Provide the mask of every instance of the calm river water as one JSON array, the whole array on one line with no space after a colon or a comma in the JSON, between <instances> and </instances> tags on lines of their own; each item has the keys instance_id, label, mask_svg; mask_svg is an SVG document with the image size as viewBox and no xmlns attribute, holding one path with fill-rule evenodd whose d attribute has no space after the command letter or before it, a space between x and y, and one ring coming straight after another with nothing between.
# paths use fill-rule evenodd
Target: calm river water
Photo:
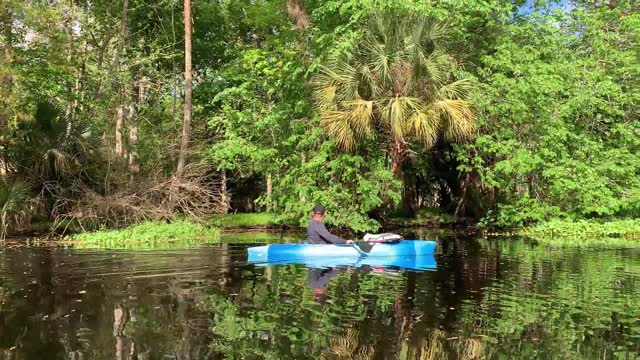
<instances>
[{"instance_id":1,"label":"calm river water","mask_svg":"<svg viewBox=\"0 0 640 360\"><path fill-rule=\"evenodd\" d=\"M520 358L525 359L634 359L640 352L640 249L551 248L523 240L450 238L439 239L436 271L402 271L380 268L310 270L300 265L257 267L246 263L246 245L212 245L190 250L140 251L107 251L25 247L0 250L0 359L434 359Z\"/></svg>"}]
</instances>

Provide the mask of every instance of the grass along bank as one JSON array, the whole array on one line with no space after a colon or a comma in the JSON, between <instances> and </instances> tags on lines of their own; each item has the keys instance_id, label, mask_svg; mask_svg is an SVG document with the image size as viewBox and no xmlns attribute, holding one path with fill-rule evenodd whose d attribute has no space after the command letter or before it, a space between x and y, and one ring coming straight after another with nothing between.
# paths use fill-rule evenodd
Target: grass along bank
<instances>
[{"instance_id":1,"label":"grass along bank","mask_svg":"<svg viewBox=\"0 0 640 360\"><path fill-rule=\"evenodd\" d=\"M583 246L600 245L622 247L640 247L640 219L626 219L603 222L592 220L552 220L517 230L517 234L531 238L539 242L552 245L565 246Z\"/></svg>"},{"instance_id":2,"label":"grass along bank","mask_svg":"<svg viewBox=\"0 0 640 360\"><path fill-rule=\"evenodd\" d=\"M232 214L219 214L211 216L208 223L212 226L224 229L261 229L275 227L279 225L276 221L276 218L274 214L266 213L234 213Z\"/></svg>"},{"instance_id":3,"label":"grass along bank","mask_svg":"<svg viewBox=\"0 0 640 360\"><path fill-rule=\"evenodd\" d=\"M220 242L220 229L195 223L185 220L177 220L170 223L157 221L150 221L115 230L106 230L77 234L66 237L65 241L78 248L138 249L161 249L188 248L206 244Z\"/></svg>"}]
</instances>

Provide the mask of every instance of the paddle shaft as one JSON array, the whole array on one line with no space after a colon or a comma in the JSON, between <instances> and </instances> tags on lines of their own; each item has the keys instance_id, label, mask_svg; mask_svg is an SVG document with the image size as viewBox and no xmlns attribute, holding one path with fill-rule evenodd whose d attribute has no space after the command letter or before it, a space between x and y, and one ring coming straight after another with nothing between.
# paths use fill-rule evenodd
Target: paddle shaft
<instances>
[{"instance_id":1,"label":"paddle shaft","mask_svg":"<svg viewBox=\"0 0 640 360\"><path fill-rule=\"evenodd\" d=\"M349 246L353 248L357 251L360 256L364 257L368 256L368 254L362 250L356 245L358 244L353 243L351 244L337 244L337 246Z\"/></svg>"}]
</instances>

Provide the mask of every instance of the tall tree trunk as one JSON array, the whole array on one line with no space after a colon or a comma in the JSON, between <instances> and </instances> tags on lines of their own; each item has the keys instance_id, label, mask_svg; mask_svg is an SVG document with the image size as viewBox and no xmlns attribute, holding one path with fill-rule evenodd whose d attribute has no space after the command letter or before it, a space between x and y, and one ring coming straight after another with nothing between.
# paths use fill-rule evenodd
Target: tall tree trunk
<instances>
[{"instance_id":1,"label":"tall tree trunk","mask_svg":"<svg viewBox=\"0 0 640 360\"><path fill-rule=\"evenodd\" d=\"M0 62L4 63L10 69L12 68L13 52L13 18L12 13L9 8L9 4L0 5L0 22L2 34L4 35L4 50L2 54L0 54ZM0 73L0 83L3 87L3 91L0 92L0 96L11 97L13 90L13 77L11 72ZM8 169L7 159L0 148L0 177L7 177ZM7 126L10 118L9 109L2 109L0 112L0 128ZM6 105L11 101L8 99L0 99L0 106Z\"/></svg>"},{"instance_id":2,"label":"tall tree trunk","mask_svg":"<svg viewBox=\"0 0 640 360\"><path fill-rule=\"evenodd\" d=\"M123 10L121 18L121 40L118 44L115 57L115 66L117 70L120 70L120 58L124 50L124 46L126 41L127 27L128 19L127 21L128 9L128 0L123 0Z\"/></svg>"},{"instance_id":3,"label":"tall tree trunk","mask_svg":"<svg viewBox=\"0 0 640 360\"><path fill-rule=\"evenodd\" d=\"M0 23L2 26L2 31L5 38L4 50L5 60L9 64L13 57L13 27L14 25L13 16L8 3L5 3L0 10Z\"/></svg>"},{"instance_id":4,"label":"tall tree trunk","mask_svg":"<svg viewBox=\"0 0 640 360\"><path fill-rule=\"evenodd\" d=\"M308 27L309 23L308 17L305 12L304 8L302 4L302 0L287 0L287 10L289 15L294 22L294 28L298 29L302 29Z\"/></svg>"},{"instance_id":5,"label":"tall tree trunk","mask_svg":"<svg viewBox=\"0 0 640 360\"><path fill-rule=\"evenodd\" d=\"M266 192L268 197L270 197L272 194L272 178L271 174L267 174L266 183Z\"/></svg>"},{"instance_id":6,"label":"tall tree trunk","mask_svg":"<svg viewBox=\"0 0 640 360\"><path fill-rule=\"evenodd\" d=\"M130 154L129 158L130 178L131 185L133 185L136 177L138 175L140 168L138 161L138 153L139 133L136 119L132 118L129 122L129 142ZM147 83L147 79L144 77L138 81L138 93L137 104L135 108L135 113L136 117L139 116L144 102L145 94Z\"/></svg>"},{"instance_id":7,"label":"tall tree trunk","mask_svg":"<svg viewBox=\"0 0 640 360\"><path fill-rule=\"evenodd\" d=\"M124 124L125 108L124 101L125 103L126 93L121 84L115 85L120 89L118 90L119 96L118 101L119 103L116 108L116 118L115 141L115 151L117 155L121 156L124 154L123 147L122 131ZM121 62L121 57L124 51L127 37L128 7L128 0L124 0L123 5L121 21L121 38L116 51L115 60L115 65L119 77L122 69Z\"/></svg>"},{"instance_id":8,"label":"tall tree trunk","mask_svg":"<svg viewBox=\"0 0 640 360\"><path fill-rule=\"evenodd\" d=\"M138 161L138 153L137 149L139 140L138 130L138 126L131 120L129 127L129 145L130 151L129 158L130 178L130 182L133 186L136 177L138 174L140 169Z\"/></svg>"},{"instance_id":9,"label":"tall tree trunk","mask_svg":"<svg viewBox=\"0 0 640 360\"><path fill-rule=\"evenodd\" d=\"M224 209L224 213L228 213L230 207L231 201L231 199L228 193L227 180L226 171L222 170L220 176L221 186L220 191L222 198L222 202Z\"/></svg>"},{"instance_id":10,"label":"tall tree trunk","mask_svg":"<svg viewBox=\"0 0 640 360\"><path fill-rule=\"evenodd\" d=\"M183 123L181 145L176 173L179 177L181 175L187 162L189 142L190 139L192 110L192 75L191 52L191 35L192 31L191 24L191 4L190 0L184 0L184 15L185 37L185 94L184 117Z\"/></svg>"},{"instance_id":11,"label":"tall tree trunk","mask_svg":"<svg viewBox=\"0 0 640 360\"><path fill-rule=\"evenodd\" d=\"M124 123L124 106L121 104L119 104L116 109L116 115L115 138L115 153L120 156L123 155L122 132L123 127Z\"/></svg>"}]
</instances>

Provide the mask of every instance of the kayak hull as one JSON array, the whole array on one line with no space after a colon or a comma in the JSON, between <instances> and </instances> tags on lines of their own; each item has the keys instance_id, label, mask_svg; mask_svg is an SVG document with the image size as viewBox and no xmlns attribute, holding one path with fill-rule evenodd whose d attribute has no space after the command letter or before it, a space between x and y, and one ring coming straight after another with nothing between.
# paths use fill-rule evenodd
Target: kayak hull
<instances>
[{"instance_id":1,"label":"kayak hull","mask_svg":"<svg viewBox=\"0 0 640 360\"><path fill-rule=\"evenodd\" d=\"M405 240L395 243L383 243L375 244L367 255L363 256L352 245L292 244L275 244L248 248L248 262L260 265L289 264L302 264L313 268L343 266L359 267L364 265L388 267L396 267L410 269L435 269L436 263L433 253L438 243L432 241L410 240Z\"/></svg>"}]
</instances>

